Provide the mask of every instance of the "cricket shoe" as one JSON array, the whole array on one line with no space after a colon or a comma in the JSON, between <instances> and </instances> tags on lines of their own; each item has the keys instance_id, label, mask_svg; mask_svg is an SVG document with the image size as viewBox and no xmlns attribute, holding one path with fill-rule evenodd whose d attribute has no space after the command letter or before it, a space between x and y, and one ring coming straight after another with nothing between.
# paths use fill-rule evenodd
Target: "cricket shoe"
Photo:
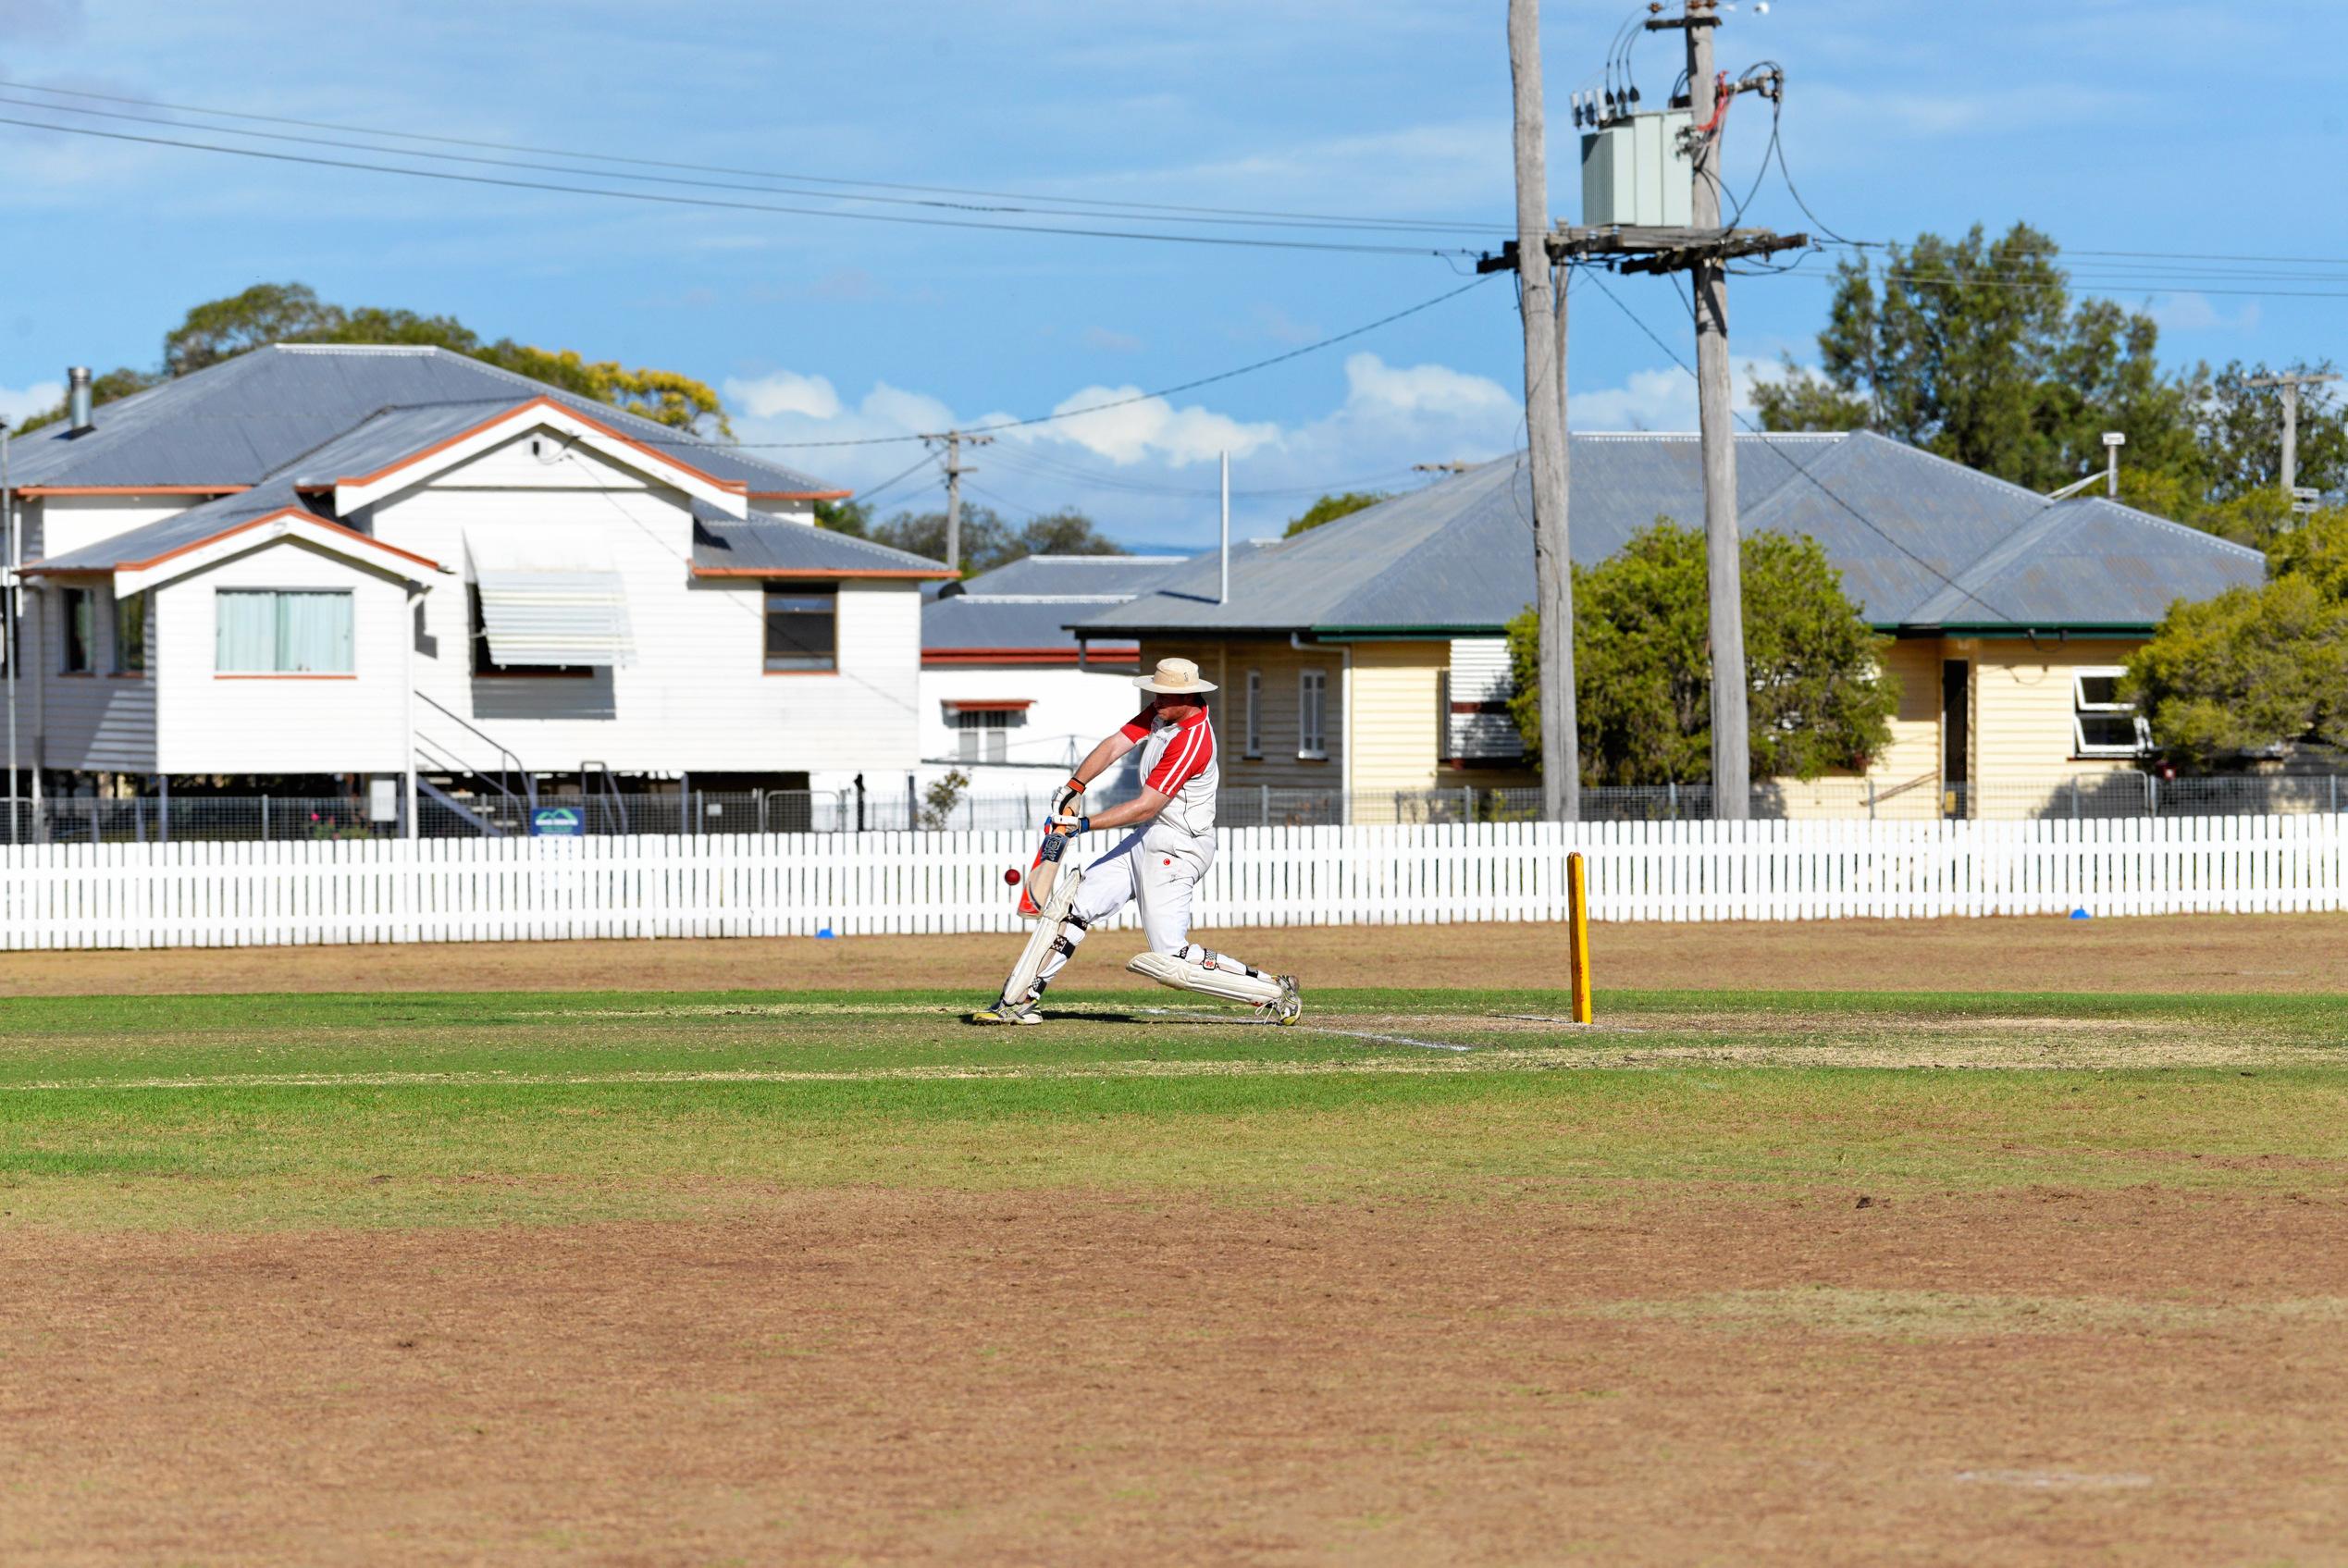
<instances>
[{"instance_id":1,"label":"cricket shoe","mask_svg":"<svg viewBox=\"0 0 2348 1568\"><path fill-rule=\"evenodd\" d=\"M1277 977L1280 994L1276 1001L1264 1004L1256 1009L1257 1017L1277 1025L1285 1026L1295 1024L1302 1014L1302 1001L1297 980L1292 976Z\"/></svg>"},{"instance_id":2,"label":"cricket shoe","mask_svg":"<svg viewBox=\"0 0 2348 1568\"><path fill-rule=\"evenodd\" d=\"M981 1025L1040 1025L1044 1020L1039 1009L1032 1003L1015 1004L999 998L993 1006L970 1015L970 1022Z\"/></svg>"}]
</instances>

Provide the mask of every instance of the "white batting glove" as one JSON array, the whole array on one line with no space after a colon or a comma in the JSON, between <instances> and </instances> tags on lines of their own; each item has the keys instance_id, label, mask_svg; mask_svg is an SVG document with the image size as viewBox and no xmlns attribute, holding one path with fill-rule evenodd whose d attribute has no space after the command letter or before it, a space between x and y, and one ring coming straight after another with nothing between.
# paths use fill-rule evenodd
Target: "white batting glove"
<instances>
[{"instance_id":1,"label":"white batting glove","mask_svg":"<svg viewBox=\"0 0 2348 1568\"><path fill-rule=\"evenodd\" d=\"M1048 814L1056 819L1071 812L1086 787L1082 782L1072 777L1054 791L1049 802Z\"/></svg>"}]
</instances>

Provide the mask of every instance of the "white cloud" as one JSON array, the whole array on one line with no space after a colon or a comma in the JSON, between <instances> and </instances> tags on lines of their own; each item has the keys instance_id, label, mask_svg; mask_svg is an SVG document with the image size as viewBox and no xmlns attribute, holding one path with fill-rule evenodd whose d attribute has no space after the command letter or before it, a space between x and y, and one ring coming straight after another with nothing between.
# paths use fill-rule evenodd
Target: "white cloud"
<instances>
[{"instance_id":1,"label":"white cloud","mask_svg":"<svg viewBox=\"0 0 2348 1568\"><path fill-rule=\"evenodd\" d=\"M1569 389L1569 425L1579 431L1631 431L1693 432L1699 426L1695 380L1687 371L1676 365L1633 372L1619 387ZM1749 421L1754 414L1753 388L1758 380L1783 378L1784 366L1753 359L1735 361L1731 367L1732 408Z\"/></svg>"},{"instance_id":2,"label":"white cloud","mask_svg":"<svg viewBox=\"0 0 2348 1568\"><path fill-rule=\"evenodd\" d=\"M1406 367L1388 365L1375 353L1360 352L1348 357L1345 366L1349 388L1348 406L1377 407L1399 413L1471 417L1503 414L1513 418L1518 406L1514 396L1494 380L1432 364Z\"/></svg>"},{"instance_id":3,"label":"white cloud","mask_svg":"<svg viewBox=\"0 0 2348 1568\"><path fill-rule=\"evenodd\" d=\"M1081 414L1038 428L1038 438L1071 442L1122 466L1156 457L1177 467L1209 460L1225 451L1239 459L1279 439L1279 426L1270 422L1245 423L1195 405L1178 408L1161 397L1142 397L1140 388L1084 388L1054 406L1054 414L1071 414L1078 410L1099 407L1098 413Z\"/></svg>"},{"instance_id":4,"label":"white cloud","mask_svg":"<svg viewBox=\"0 0 2348 1568\"><path fill-rule=\"evenodd\" d=\"M1100 351L1117 352L1137 352L1144 346L1140 337L1094 326L1086 327L1081 338L1086 347Z\"/></svg>"},{"instance_id":5,"label":"white cloud","mask_svg":"<svg viewBox=\"0 0 2348 1568\"><path fill-rule=\"evenodd\" d=\"M723 387L727 399L754 417L766 418L796 413L826 421L837 415L842 406L833 383L825 377L799 375L785 370L752 380L728 379Z\"/></svg>"},{"instance_id":6,"label":"white cloud","mask_svg":"<svg viewBox=\"0 0 2348 1568\"><path fill-rule=\"evenodd\" d=\"M1437 364L1393 364L1365 352L1345 360L1343 396L1323 414L1291 424L1245 418L1208 405L1143 396L1132 387L1088 386L1059 400L1056 413L1118 401L1101 412L999 431L995 445L971 452L970 499L1016 517L1072 504L1096 519L1110 536L1132 542L1206 543L1216 528L1213 464L1219 451L1232 455L1235 525L1242 535L1275 532L1323 489L1405 489L1426 481L1413 463L1481 460L1512 451L1521 439L1521 412L1511 390L1495 380ZM921 456L913 441L876 439L1007 423L1015 414L958 411L934 396L879 383L856 401L840 397L826 377L809 372L780 371L756 379L726 383L738 433L746 442L818 442L826 444L766 448L767 455L843 486L866 488L896 477ZM934 505L934 473L908 475L881 494L879 511Z\"/></svg>"},{"instance_id":7,"label":"white cloud","mask_svg":"<svg viewBox=\"0 0 2348 1568\"><path fill-rule=\"evenodd\" d=\"M2187 291L2160 296L2147 312L2161 329L2174 331L2219 330L2247 332L2255 329L2262 318L2257 301L2245 302L2233 315L2225 315L2204 292Z\"/></svg>"},{"instance_id":8,"label":"white cloud","mask_svg":"<svg viewBox=\"0 0 2348 1568\"><path fill-rule=\"evenodd\" d=\"M35 382L22 389L0 387L0 418L5 418L12 426L23 418L56 406L65 396L65 389L60 381Z\"/></svg>"}]
</instances>

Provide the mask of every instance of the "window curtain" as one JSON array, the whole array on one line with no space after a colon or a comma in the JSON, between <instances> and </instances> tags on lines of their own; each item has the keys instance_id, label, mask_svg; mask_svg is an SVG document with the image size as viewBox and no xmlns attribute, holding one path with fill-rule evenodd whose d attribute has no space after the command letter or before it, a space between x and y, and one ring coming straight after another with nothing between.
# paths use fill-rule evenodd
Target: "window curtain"
<instances>
[{"instance_id":1,"label":"window curtain","mask_svg":"<svg viewBox=\"0 0 2348 1568\"><path fill-rule=\"evenodd\" d=\"M221 673L274 673L276 663L276 594L266 591L222 590L216 594L216 670Z\"/></svg>"},{"instance_id":2,"label":"window curtain","mask_svg":"<svg viewBox=\"0 0 2348 1568\"><path fill-rule=\"evenodd\" d=\"M236 673L352 673L352 599L348 591L222 590L216 596L216 671Z\"/></svg>"},{"instance_id":3,"label":"window curtain","mask_svg":"<svg viewBox=\"0 0 2348 1568\"><path fill-rule=\"evenodd\" d=\"M352 600L349 592L287 592L277 596L277 669L283 673L348 673L352 672Z\"/></svg>"}]
</instances>

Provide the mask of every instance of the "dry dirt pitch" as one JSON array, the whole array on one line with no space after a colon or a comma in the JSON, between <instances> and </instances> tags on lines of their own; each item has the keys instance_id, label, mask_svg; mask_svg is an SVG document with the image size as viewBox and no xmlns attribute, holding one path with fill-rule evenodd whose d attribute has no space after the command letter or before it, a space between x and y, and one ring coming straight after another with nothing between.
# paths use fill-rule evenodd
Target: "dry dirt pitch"
<instances>
[{"instance_id":1,"label":"dry dirt pitch","mask_svg":"<svg viewBox=\"0 0 2348 1568\"><path fill-rule=\"evenodd\" d=\"M1341 987L1311 1036L1155 1013L1094 952L1066 1015L1043 1031L963 1031L938 989L854 1001L855 987L982 987L1004 945L956 939L1 957L0 1142L0 1561L10 1564L962 1562L2316 1563L2348 1562L2348 919L1600 930L1601 1034L1557 1028L1553 932L1507 928L1248 933L1227 944ZM376 999L168 997L165 993L388 992Z\"/></svg>"}]
</instances>

